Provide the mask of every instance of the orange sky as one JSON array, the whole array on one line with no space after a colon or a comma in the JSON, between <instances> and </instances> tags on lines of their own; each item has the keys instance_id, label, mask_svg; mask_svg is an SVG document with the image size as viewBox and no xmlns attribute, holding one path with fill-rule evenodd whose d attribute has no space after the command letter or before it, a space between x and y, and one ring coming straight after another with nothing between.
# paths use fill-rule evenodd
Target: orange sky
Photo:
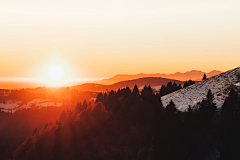
<instances>
[{"instance_id":1,"label":"orange sky","mask_svg":"<svg viewBox=\"0 0 240 160\"><path fill-rule=\"evenodd\" d=\"M218 70L225 71L239 66L240 62L240 1L220 1L214 0L210 2L206 0L198 1L191 1L187 0L179 1L175 0L167 2L159 0L147 1L148 0L111 1L104 0L100 1L54 0L50 1L44 0L39 1L35 0L29 1L25 0L13 1L15 0L1 1L0 10L0 77L10 77L33 78L44 77L48 68L56 63L64 68L67 75L71 78L104 78L113 76L117 74L158 73L166 73L183 72L191 70L201 70L207 72L214 70Z\"/></svg>"}]
</instances>

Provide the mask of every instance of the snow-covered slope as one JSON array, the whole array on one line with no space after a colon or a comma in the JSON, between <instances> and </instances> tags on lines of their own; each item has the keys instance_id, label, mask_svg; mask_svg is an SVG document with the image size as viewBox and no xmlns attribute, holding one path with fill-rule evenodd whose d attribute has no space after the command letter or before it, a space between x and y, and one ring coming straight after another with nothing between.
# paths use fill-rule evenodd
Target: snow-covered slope
<instances>
[{"instance_id":1,"label":"snow-covered slope","mask_svg":"<svg viewBox=\"0 0 240 160\"><path fill-rule=\"evenodd\" d=\"M219 109L219 107L221 107L225 99L228 95L231 86L234 85L238 86L240 81L240 67L223 73L196 84L180 90L174 92L162 97L161 99L163 104L163 106L167 106L171 100L175 103L176 106L179 110L184 111L188 108L189 105L192 106L206 97L208 91L210 88L214 95L214 101Z\"/></svg>"}]
</instances>

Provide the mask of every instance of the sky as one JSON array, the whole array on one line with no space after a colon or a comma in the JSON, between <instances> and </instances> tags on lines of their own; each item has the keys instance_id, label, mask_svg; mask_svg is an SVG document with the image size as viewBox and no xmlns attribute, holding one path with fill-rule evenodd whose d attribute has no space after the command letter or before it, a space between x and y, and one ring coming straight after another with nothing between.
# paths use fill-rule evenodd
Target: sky
<instances>
[{"instance_id":1,"label":"sky","mask_svg":"<svg viewBox=\"0 0 240 160\"><path fill-rule=\"evenodd\" d=\"M184 72L192 70L200 70L207 72L214 70L218 70L225 71L239 66L240 62L240 0L197 0L193 1L187 0L123 0L119 1L113 0L35 0L0 0L0 78L12 77L15 78L36 78L45 76L49 67L56 65L62 66L69 77L90 79L111 77L117 74L160 73L164 73L168 74L178 72Z\"/></svg>"}]
</instances>

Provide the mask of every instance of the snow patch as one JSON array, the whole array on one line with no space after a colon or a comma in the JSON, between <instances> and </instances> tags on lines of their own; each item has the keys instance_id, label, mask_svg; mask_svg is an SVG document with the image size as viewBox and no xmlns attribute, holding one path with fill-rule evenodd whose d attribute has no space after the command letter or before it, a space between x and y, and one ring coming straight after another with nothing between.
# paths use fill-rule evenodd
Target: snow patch
<instances>
[{"instance_id":1,"label":"snow patch","mask_svg":"<svg viewBox=\"0 0 240 160\"><path fill-rule=\"evenodd\" d=\"M21 108L30 108L34 106L39 107L43 107L54 106L58 107L62 106L63 103L55 102L52 101L48 99L35 99L31 101L26 104L22 105Z\"/></svg>"},{"instance_id":2,"label":"snow patch","mask_svg":"<svg viewBox=\"0 0 240 160\"><path fill-rule=\"evenodd\" d=\"M152 89L156 91L160 91L160 90L162 86L161 85L159 86L153 86Z\"/></svg>"},{"instance_id":3,"label":"snow patch","mask_svg":"<svg viewBox=\"0 0 240 160\"><path fill-rule=\"evenodd\" d=\"M194 106L198 102L202 101L203 98L205 98L209 89L213 92L214 96L214 101L216 104L218 108L220 108L224 102L225 99L228 95L232 85L240 85L240 83L238 83L240 71L240 67L235 69L231 70L208 79L180 90L178 90L165 96L161 97L162 103L165 108L168 105L172 99L176 106L180 111L185 111L188 107L189 106Z\"/></svg>"},{"instance_id":4,"label":"snow patch","mask_svg":"<svg viewBox=\"0 0 240 160\"><path fill-rule=\"evenodd\" d=\"M234 85L240 87L240 82L238 83L237 83Z\"/></svg>"}]
</instances>

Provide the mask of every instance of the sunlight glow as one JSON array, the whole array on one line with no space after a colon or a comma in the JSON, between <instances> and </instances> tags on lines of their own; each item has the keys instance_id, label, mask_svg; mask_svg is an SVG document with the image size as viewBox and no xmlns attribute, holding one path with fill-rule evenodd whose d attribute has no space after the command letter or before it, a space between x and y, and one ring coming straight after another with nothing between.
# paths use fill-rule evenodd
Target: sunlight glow
<instances>
[{"instance_id":1,"label":"sunlight glow","mask_svg":"<svg viewBox=\"0 0 240 160\"><path fill-rule=\"evenodd\" d=\"M50 79L54 81L58 81L62 79L63 79L64 73L64 71L62 67L58 66L55 66L51 67L48 71L48 75Z\"/></svg>"},{"instance_id":2,"label":"sunlight glow","mask_svg":"<svg viewBox=\"0 0 240 160\"><path fill-rule=\"evenodd\" d=\"M74 79L75 78L74 69L68 61L67 58L59 56L54 56L50 58L49 57L47 61L43 61L41 67L39 67L40 73L39 80L45 85L43 86L52 87L58 87L69 86L73 84L71 83Z\"/></svg>"}]
</instances>

